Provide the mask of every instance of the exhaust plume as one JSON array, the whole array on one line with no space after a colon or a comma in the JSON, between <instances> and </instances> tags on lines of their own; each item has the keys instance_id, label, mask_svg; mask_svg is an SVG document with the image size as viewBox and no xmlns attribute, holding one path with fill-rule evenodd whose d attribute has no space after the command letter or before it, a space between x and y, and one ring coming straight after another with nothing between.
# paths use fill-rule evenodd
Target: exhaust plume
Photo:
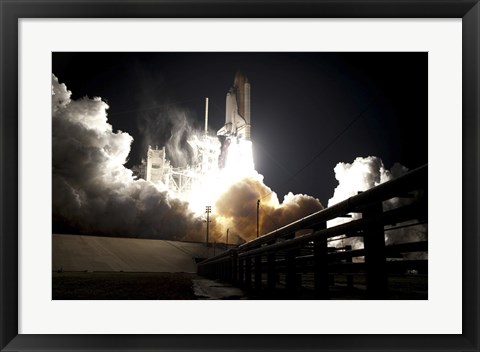
<instances>
[{"instance_id":1,"label":"exhaust plume","mask_svg":"<svg viewBox=\"0 0 480 352\"><path fill-rule=\"evenodd\" d=\"M52 171L53 193L52 197L53 231L57 233L65 232L95 235L205 241L205 220L203 214L193 211L189 201L180 199L150 182L135 178L130 170L124 166L129 154L133 138L128 133L114 130L107 118L108 105L99 98L71 99L71 92L52 74L52 129L53 159ZM215 189L210 195L216 197L211 204L214 209L210 218L210 241L221 242L228 228L232 239L250 240L256 236L256 200L261 199L259 226L261 235L323 208L319 200L306 195L288 193L281 204L276 194L263 183L263 177L254 170L252 161L252 170L235 178L225 177L229 182L210 182ZM188 163L192 150L187 148L189 138L202 133L192 128L186 112L176 108L168 108L155 117L144 115L139 124L144 133L147 144L154 144L157 135L165 136L167 153L176 167Z\"/></svg>"}]
</instances>

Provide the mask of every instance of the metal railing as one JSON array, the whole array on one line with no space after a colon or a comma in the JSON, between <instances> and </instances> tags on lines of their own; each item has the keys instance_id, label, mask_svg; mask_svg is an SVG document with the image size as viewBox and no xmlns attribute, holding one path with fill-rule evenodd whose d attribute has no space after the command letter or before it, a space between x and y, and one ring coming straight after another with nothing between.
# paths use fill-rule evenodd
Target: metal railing
<instances>
[{"instance_id":1,"label":"metal railing","mask_svg":"<svg viewBox=\"0 0 480 352\"><path fill-rule=\"evenodd\" d=\"M428 253L428 244L425 240L386 246L385 232L395 228L427 223L428 184L428 169L426 165L385 183L287 225L221 254L198 263L198 273L204 276L220 279L256 292L273 293L281 288L291 297L296 297L301 290L310 287L316 298L330 298L335 275L346 276L345 287L350 289L354 288L353 277L364 274L364 284L368 298L388 298L388 275L392 273L417 272L427 275L427 259L409 259L401 254L419 252ZM329 242L340 239L358 238L363 240L363 248L353 249L349 246L328 247ZM353 213L362 214L351 221L327 228L327 222L338 218L351 217ZM404 198L395 209L385 204L393 198ZM308 234L296 236L296 231L310 230Z\"/></svg>"}]
</instances>

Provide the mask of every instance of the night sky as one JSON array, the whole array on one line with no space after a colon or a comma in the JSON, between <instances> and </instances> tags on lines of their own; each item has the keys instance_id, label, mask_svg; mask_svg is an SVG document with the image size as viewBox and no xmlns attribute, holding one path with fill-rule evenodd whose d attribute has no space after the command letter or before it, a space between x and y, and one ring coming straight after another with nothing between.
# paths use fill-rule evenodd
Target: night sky
<instances>
[{"instance_id":1,"label":"night sky","mask_svg":"<svg viewBox=\"0 0 480 352\"><path fill-rule=\"evenodd\" d=\"M265 177L264 182L278 194L281 201L287 192L308 194L318 198L325 206L337 184L333 169L338 162L352 162L356 157L379 156L389 169L396 161L411 169L427 163L428 53L241 53L52 53L52 73L73 92L72 99L99 96L110 105L108 118L114 129L127 132L134 137L128 167L139 163L146 153L140 130L141 120L145 115L155 118L160 112L172 107L184 109L195 127L201 130L204 123L205 97L209 97L209 128L212 134L223 126L225 117L225 95L232 85L236 71L241 70L251 82L251 116L255 169ZM158 145L163 146L170 135L168 130L158 134Z\"/></svg>"}]
</instances>

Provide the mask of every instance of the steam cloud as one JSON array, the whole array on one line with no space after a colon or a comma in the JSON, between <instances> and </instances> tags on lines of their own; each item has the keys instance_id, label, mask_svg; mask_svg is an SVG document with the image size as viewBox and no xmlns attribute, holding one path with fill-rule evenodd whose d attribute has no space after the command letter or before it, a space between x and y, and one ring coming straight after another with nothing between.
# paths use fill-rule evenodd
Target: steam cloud
<instances>
[{"instance_id":1,"label":"steam cloud","mask_svg":"<svg viewBox=\"0 0 480 352\"><path fill-rule=\"evenodd\" d=\"M125 165L133 139L127 132L114 131L107 118L108 105L99 98L72 100L70 91L52 74L53 191L52 204L54 232L66 232L95 235L203 241L205 236L205 222L191 211L188 204L159 189L149 182L134 179L131 171ZM261 198L260 229L261 235L323 208L319 200L310 196L288 194L281 204L275 193L263 183L263 177L255 172L252 176L242 178L228 188L216 201L216 215L212 217L211 236L218 241L224 235L227 228L231 229L232 239L236 235L246 241L256 236L256 201ZM172 133L167 139L167 152L173 163L180 166L188 160L188 152L183 151L187 135L196 133L190 126L186 114L180 110L170 109L157 117L155 128L159 131L169 126ZM152 118L141 122L146 131L152 130ZM152 138L145 137L148 144L154 144Z\"/></svg>"},{"instance_id":2,"label":"steam cloud","mask_svg":"<svg viewBox=\"0 0 480 352\"><path fill-rule=\"evenodd\" d=\"M381 159L377 157L370 156L365 158L361 157L356 158L352 163L338 163L334 169L336 179L339 183L334 192L333 196L328 202L328 207L336 204L363 191L367 190L385 182L401 176L408 172L407 168L396 162L390 170L386 169ZM412 227L393 230L385 232L386 244L427 240L427 225L423 224ZM393 198L383 203L384 210L391 209L407 203L412 200L405 198ZM333 243L335 245L352 245L353 249L363 248L363 242L361 238L351 238ZM345 218L338 218L328 222L328 226L332 226L350 221L362 217L357 213L353 213L351 219Z\"/></svg>"},{"instance_id":3,"label":"steam cloud","mask_svg":"<svg viewBox=\"0 0 480 352\"><path fill-rule=\"evenodd\" d=\"M173 239L181 239L186 232L200 235L203 223L189 212L187 204L169 196L166 192L161 192L153 185L143 180L134 180L131 171L124 166L133 138L125 132L114 132L107 120L108 105L99 98L71 100L71 92L53 76L52 81L53 196L52 201L54 226L61 230L86 234Z\"/></svg>"},{"instance_id":4,"label":"steam cloud","mask_svg":"<svg viewBox=\"0 0 480 352\"><path fill-rule=\"evenodd\" d=\"M139 120L138 127L142 137L142 150L147 150L147 146L165 145L167 154L174 167L185 167L191 160L192 152L187 142L188 137L196 132L190 124L187 117L187 112L170 104L166 104L158 110L148 111L139 115Z\"/></svg>"}]
</instances>

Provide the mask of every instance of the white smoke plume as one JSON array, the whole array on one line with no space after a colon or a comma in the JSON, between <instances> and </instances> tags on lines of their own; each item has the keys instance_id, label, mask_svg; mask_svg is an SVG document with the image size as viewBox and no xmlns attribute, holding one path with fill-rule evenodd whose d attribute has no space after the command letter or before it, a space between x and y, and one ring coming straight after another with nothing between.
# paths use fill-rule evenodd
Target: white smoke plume
<instances>
[{"instance_id":1,"label":"white smoke plume","mask_svg":"<svg viewBox=\"0 0 480 352\"><path fill-rule=\"evenodd\" d=\"M54 231L94 235L136 237L166 239L205 241L205 220L193 212L187 202L178 199L166 191L162 191L153 184L141 179L136 180L129 169L124 166L128 156L133 138L127 133L114 130L107 118L108 105L99 98L72 100L70 91L52 74L53 191L52 204ZM210 229L211 239L219 243L229 228L232 238L239 237L246 241L256 237L256 202L261 198L260 223L260 233L264 234L297 219L323 208L319 200L309 196L288 194L281 204L274 192L263 183L263 177L254 171L252 174L238 179L223 190L214 204L216 212L212 215ZM189 152L183 151L187 137L196 133L189 123L186 113L170 108L165 119L168 123L159 122L155 127L159 133L167 134L167 154L178 165L187 162ZM143 123L146 128L150 127L153 119ZM147 143L155 145L155 141L151 139Z\"/></svg>"},{"instance_id":2,"label":"white smoke plume","mask_svg":"<svg viewBox=\"0 0 480 352\"><path fill-rule=\"evenodd\" d=\"M53 221L59 228L79 233L118 236L124 236L181 239L187 233L199 233L202 228L202 222L190 213L187 204L169 196L166 192L160 192L154 185L143 180L134 180L131 171L124 167L133 139L129 134L120 131L114 132L111 125L107 122L107 113L108 105L99 98L90 99L86 97L76 101L70 99L71 92L53 76L52 81L53 196Z\"/></svg>"},{"instance_id":3,"label":"white smoke plume","mask_svg":"<svg viewBox=\"0 0 480 352\"><path fill-rule=\"evenodd\" d=\"M390 170L386 169L381 159L373 156L366 157L357 157L351 164L342 162L338 163L334 169L336 178L339 183L335 189L333 197L328 202L329 207L351 197L385 182L401 176L408 172L407 168L396 162ZM386 244L419 241L427 239L427 226L424 224L415 226L392 230L385 232ZM351 238L333 242L334 246L352 245L353 249L363 248L363 240L360 238ZM411 201L409 198L393 198L383 203L384 210L395 208ZM338 218L328 222L329 227L356 219L362 216L357 213L353 213L351 219L347 218Z\"/></svg>"}]
</instances>

